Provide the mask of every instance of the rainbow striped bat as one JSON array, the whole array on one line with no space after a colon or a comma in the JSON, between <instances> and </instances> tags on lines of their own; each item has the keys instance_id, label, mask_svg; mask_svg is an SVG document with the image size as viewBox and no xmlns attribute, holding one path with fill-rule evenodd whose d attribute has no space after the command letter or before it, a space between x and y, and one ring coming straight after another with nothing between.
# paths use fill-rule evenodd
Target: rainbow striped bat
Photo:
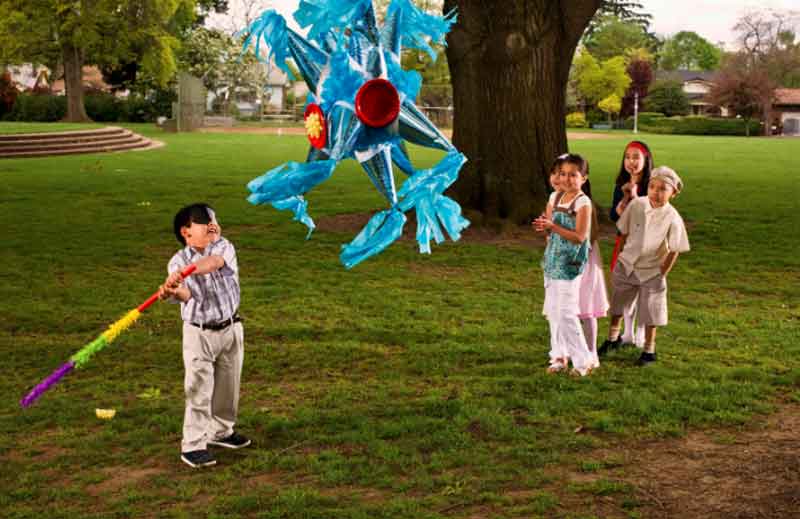
<instances>
[{"instance_id":1,"label":"rainbow striped bat","mask_svg":"<svg viewBox=\"0 0 800 519\"><path fill-rule=\"evenodd\" d=\"M79 350L64 364L57 369L35 387L20 401L20 405L24 408L31 406L42 394L56 384L66 375L74 369L82 367L88 362L91 357L114 341L117 337L137 320L143 311L153 304L158 298L158 290L140 305L109 326L102 334ZM192 264L185 268L181 273L182 278L186 278L195 271L196 265Z\"/></svg>"}]
</instances>

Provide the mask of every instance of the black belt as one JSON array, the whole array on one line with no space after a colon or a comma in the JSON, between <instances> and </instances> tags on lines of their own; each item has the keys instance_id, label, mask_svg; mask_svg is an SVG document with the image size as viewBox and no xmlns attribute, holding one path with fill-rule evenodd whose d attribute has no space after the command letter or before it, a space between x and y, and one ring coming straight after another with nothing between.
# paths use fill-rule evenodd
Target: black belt
<instances>
[{"instance_id":1,"label":"black belt","mask_svg":"<svg viewBox=\"0 0 800 519\"><path fill-rule=\"evenodd\" d=\"M204 324L191 322L190 324L203 330L221 331L225 329L234 323L241 322L242 318L237 314L231 318L220 322L210 323Z\"/></svg>"}]
</instances>

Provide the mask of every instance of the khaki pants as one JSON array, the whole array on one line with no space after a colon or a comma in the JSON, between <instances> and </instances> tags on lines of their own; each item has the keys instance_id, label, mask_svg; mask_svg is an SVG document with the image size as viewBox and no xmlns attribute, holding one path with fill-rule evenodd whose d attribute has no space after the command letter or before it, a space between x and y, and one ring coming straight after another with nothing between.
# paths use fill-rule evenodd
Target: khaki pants
<instances>
[{"instance_id":1,"label":"khaki pants","mask_svg":"<svg viewBox=\"0 0 800 519\"><path fill-rule=\"evenodd\" d=\"M220 331L203 330L187 323L183 324L183 356L185 371L185 412L183 428L182 452L187 452L206 449L207 441L226 437L231 434L237 417L241 374L243 362L243 327L240 321Z\"/></svg>"},{"instance_id":2,"label":"khaki pants","mask_svg":"<svg viewBox=\"0 0 800 519\"><path fill-rule=\"evenodd\" d=\"M667 281L663 275L658 275L643 282L638 279L634 273L628 274L622 264L618 262L612 274L612 296L610 311L612 315L622 315L632 304L637 303L637 315L638 323L645 326L665 326L668 322L667 295Z\"/></svg>"}]
</instances>

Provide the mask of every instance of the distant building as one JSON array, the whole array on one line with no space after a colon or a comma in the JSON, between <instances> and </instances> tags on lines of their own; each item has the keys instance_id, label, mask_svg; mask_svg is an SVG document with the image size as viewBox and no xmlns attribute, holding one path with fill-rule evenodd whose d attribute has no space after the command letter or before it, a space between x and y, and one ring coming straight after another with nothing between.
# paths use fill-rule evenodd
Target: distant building
<instances>
[{"instance_id":1,"label":"distant building","mask_svg":"<svg viewBox=\"0 0 800 519\"><path fill-rule=\"evenodd\" d=\"M45 86L49 85L51 92L55 95L66 95L64 80L62 78L54 79L50 70L46 67L42 65L35 65L28 63L17 65L11 65L6 68L10 72L12 81L20 91L28 91L34 88L38 82L40 86ZM94 66L84 66L82 69L84 89L94 91L111 92L111 86L106 83L103 79L102 73L98 67Z\"/></svg>"},{"instance_id":2,"label":"distant building","mask_svg":"<svg viewBox=\"0 0 800 519\"><path fill-rule=\"evenodd\" d=\"M729 116L728 109L716 106L705 100L714 84L716 72L710 71L675 70L673 71L660 71L656 72L656 80L669 80L681 82L683 91L689 99L692 115L725 116Z\"/></svg>"},{"instance_id":3,"label":"distant building","mask_svg":"<svg viewBox=\"0 0 800 519\"><path fill-rule=\"evenodd\" d=\"M777 133L784 135L800 136L800 89L778 88L775 92L775 98L772 110L773 124Z\"/></svg>"}]
</instances>

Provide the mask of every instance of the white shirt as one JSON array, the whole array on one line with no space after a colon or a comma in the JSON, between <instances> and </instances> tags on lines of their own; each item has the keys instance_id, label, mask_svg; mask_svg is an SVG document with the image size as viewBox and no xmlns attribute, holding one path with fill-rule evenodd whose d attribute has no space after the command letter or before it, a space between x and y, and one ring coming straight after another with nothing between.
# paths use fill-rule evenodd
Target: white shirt
<instances>
[{"instance_id":1,"label":"white shirt","mask_svg":"<svg viewBox=\"0 0 800 519\"><path fill-rule=\"evenodd\" d=\"M634 273L639 280L643 282L661 274L660 268L669 252L687 253L690 248L684 222L674 207L668 203L659 208L653 208L647 196L636 198L630 202L618 221L617 226L621 233L627 236L624 247L618 258L628 274Z\"/></svg>"},{"instance_id":2,"label":"white shirt","mask_svg":"<svg viewBox=\"0 0 800 519\"><path fill-rule=\"evenodd\" d=\"M168 273L182 270L187 266L203 257L213 255L222 256L225 262L224 267L214 272L203 275L192 275L185 279L183 283L189 290L192 296L187 302L181 302L181 317L186 322L201 324L208 324L217 323L229 319L235 315L239 307L240 301L240 293L238 263L235 248L227 239L221 237L212 243L200 254L194 248L188 246L178 252L173 256L168 265Z\"/></svg>"}]
</instances>

